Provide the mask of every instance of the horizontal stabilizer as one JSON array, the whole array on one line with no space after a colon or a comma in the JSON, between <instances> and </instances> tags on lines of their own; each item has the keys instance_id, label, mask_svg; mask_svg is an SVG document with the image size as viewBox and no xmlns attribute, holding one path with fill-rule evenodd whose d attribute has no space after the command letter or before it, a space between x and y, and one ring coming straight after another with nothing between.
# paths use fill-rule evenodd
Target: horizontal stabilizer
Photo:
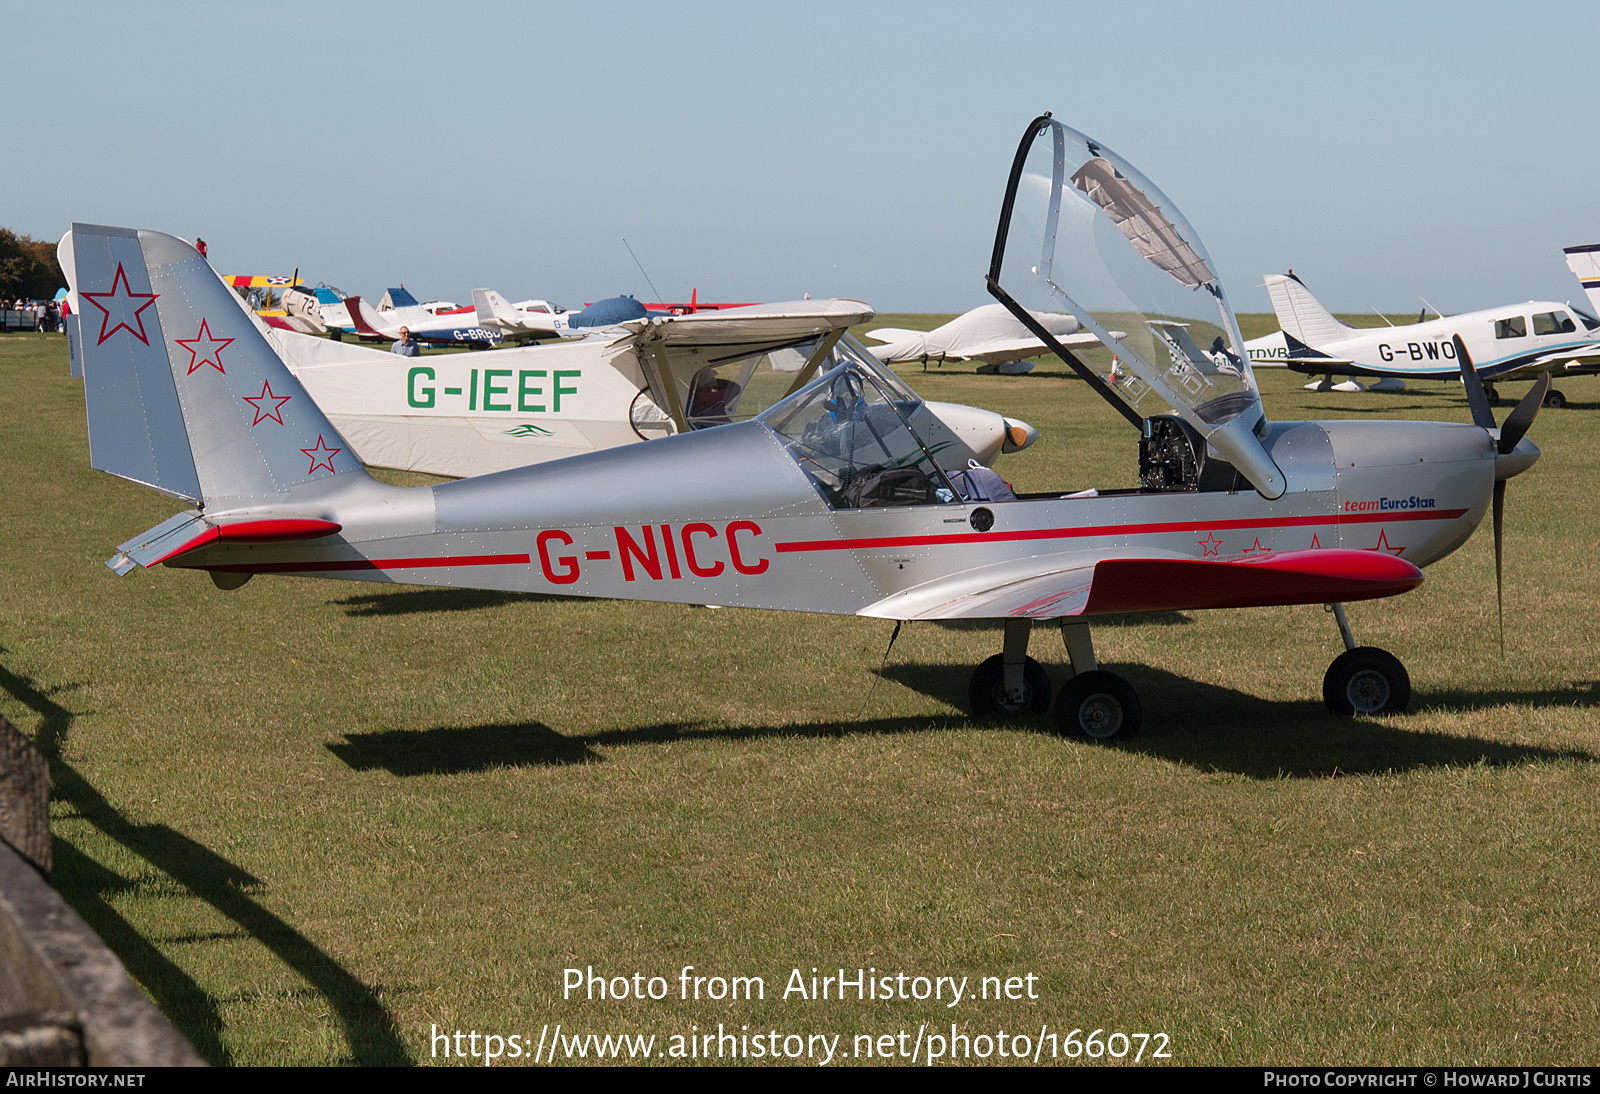
<instances>
[{"instance_id":1,"label":"horizontal stabilizer","mask_svg":"<svg viewBox=\"0 0 1600 1094\"><path fill-rule=\"evenodd\" d=\"M120 576L137 566L150 567L169 557L188 549L197 538L204 543L211 526L198 511L190 510L178 514L118 546L116 554L105 564Z\"/></svg>"},{"instance_id":2,"label":"horizontal stabilizer","mask_svg":"<svg viewBox=\"0 0 1600 1094\"><path fill-rule=\"evenodd\" d=\"M219 540L245 544L273 544L318 539L333 535L343 530L340 524L322 519L283 517L248 519L215 522L193 509L179 514L119 546L117 554L107 561L107 566L121 576L137 566L148 568Z\"/></svg>"}]
</instances>

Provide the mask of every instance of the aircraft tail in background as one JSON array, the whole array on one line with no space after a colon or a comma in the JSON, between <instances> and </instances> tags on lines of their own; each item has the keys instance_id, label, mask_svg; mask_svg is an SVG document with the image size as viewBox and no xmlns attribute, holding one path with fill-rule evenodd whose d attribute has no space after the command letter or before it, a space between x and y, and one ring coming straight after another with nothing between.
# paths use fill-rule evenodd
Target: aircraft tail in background
<instances>
[{"instance_id":1,"label":"aircraft tail in background","mask_svg":"<svg viewBox=\"0 0 1600 1094\"><path fill-rule=\"evenodd\" d=\"M1308 346L1315 347L1339 341L1349 337L1354 328L1337 320L1309 291L1297 277L1291 273L1287 275L1267 275L1265 280L1280 327L1287 334Z\"/></svg>"},{"instance_id":2,"label":"aircraft tail in background","mask_svg":"<svg viewBox=\"0 0 1600 1094\"><path fill-rule=\"evenodd\" d=\"M384 333L379 327L386 325L385 320L369 305L364 302L358 294L344 297L343 303L357 334L364 339L373 340L395 341L395 337Z\"/></svg>"},{"instance_id":3,"label":"aircraft tail in background","mask_svg":"<svg viewBox=\"0 0 1600 1094\"><path fill-rule=\"evenodd\" d=\"M1567 247L1563 249L1569 267L1584 289L1593 310L1600 314L1600 244Z\"/></svg>"},{"instance_id":4,"label":"aircraft tail in background","mask_svg":"<svg viewBox=\"0 0 1600 1094\"><path fill-rule=\"evenodd\" d=\"M491 289L474 289L472 295L478 325L493 329L497 328L501 321L515 322L518 318L517 310L496 291Z\"/></svg>"}]
</instances>

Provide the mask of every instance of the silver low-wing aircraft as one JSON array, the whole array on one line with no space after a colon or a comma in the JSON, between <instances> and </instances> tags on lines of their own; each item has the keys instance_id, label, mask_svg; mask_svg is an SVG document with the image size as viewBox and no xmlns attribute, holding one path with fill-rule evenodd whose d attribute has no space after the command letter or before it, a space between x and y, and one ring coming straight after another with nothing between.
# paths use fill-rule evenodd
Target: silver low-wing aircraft
<instances>
[{"instance_id":1,"label":"silver low-wing aircraft","mask_svg":"<svg viewBox=\"0 0 1600 1094\"><path fill-rule=\"evenodd\" d=\"M1453 380L1461 376L1453 339L1459 337L1469 351L1491 402L1499 401L1493 384L1551 377L1590 375L1600 372L1600 319L1572 305L1538 300L1399 326L1355 328L1335 318L1293 274L1267 275L1265 281L1288 347L1287 366L1308 375ZM1565 394L1552 387L1546 393L1546 406L1565 406Z\"/></svg>"},{"instance_id":2,"label":"silver low-wing aircraft","mask_svg":"<svg viewBox=\"0 0 1600 1094\"><path fill-rule=\"evenodd\" d=\"M119 574L158 564L206 571L222 589L277 574L834 613L889 619L990 619L1004 622L1003 649L977 667L968 690L976 714L1048 710L1052 682L1025 650L1035 622L1059 620L1075 674L1055 702L1057 729L1104 740L1139 729L1141 701L1125 680L1097 668L1088 624L1102 613L1346 601L1395 595L1418 585L1422 567L1463 544L1486 513L1496 484L1530 466L1539 450L1522 437L1538 405L1523 402L1500 431L1480 425L1379 421L1267 423L1229 303L1198 238L1170 201L1123 159L1044 115L1029 125L1013 165L989 278L990 291L1138 430L1141 487L996 497L944 473L916 427L921 399L871 358L847 356L751 421L430 487L394 488L369 478L341 436L188 243L160 233L76 224L67 253L79 290L98 293L105 319L82 329L92 463L194 505L121 545L108 565ZM1410 680L1394 656L1355 644L1341 607L1336 613L1347 648L1324 677L1324 701L1338 713L1403 710ZM1028 308L1072 315L1116 354L1112 365L1086 363L1058 344Z\"/></svg>"}]
</instances>

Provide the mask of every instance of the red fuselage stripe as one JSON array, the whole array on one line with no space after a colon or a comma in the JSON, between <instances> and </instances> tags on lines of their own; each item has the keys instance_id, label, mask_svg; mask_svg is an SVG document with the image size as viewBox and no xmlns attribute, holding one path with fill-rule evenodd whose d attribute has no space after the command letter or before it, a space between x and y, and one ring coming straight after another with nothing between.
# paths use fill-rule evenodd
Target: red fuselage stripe
<instances>
[{"instance_id":1,"label":"red fuselage stripe","mask_svg":"<svg viewBox=\"0 0 1600 1094\"><path fill-rule=\"evenodd\" d=\"M205 566L207 570L240 573L275 573L328 572L362 570L380 570L466 566L511 565L529 565L531 560L528 554L507 554L429 558L336 560L300 562L219 565Z\"/></svg>"},{"instance_id":2,"label":"red fuselage stripe","mask_svg":"<svg viewBox=\"0 0 1600 1094\"><path fill-rule=\"evenodd\" d=\"M1229 521L1204 521L1097 526L980 533L789 542L774 545L778 553L842 550L864 550L919 546L954 545L979 542L1006 542L1226 530L1304 527L1347 524L1400 522L1422 520L1455 520L1469 510L1455 509L1429 512L1318 515L1292 518L1260 518Z\"/></svg>"}]
</instances>

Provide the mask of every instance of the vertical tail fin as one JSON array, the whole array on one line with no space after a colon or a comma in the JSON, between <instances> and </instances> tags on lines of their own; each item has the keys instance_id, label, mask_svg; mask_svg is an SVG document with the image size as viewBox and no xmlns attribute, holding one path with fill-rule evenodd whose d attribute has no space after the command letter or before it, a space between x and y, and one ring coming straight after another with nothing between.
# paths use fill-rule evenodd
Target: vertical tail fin
<instances>
[{"instance_id":1,"label":"vertical tail fin","mask_svg":"<svg viewBox=\"0 0 1600 1094\"><path fill-rule=\"evenodd\" d=\"M220 508L287 494L303 484L340 475L367 476L344 440L289 371L227 286L188 242L160 233L76 223L61 250L81 306L80 339L93 466L184 499Z\"/></svg>"},{"instance_id":2,"label":"vertical tail fin","mask_svg":"<svg viewBox=\"0 0 1600 1094\"><path fill-rule=\"evenodd\" d=\"M395 341L393 337L385 334L378 328L384 321L370 306L364 303L359 295L351 295L344 298L343 303L357 334L362 338Z\"/></svg>"},{"instance_id":3,"label":"vertical tail fin","mask_svg":"<svg viewBox=\"0 0 1600 1094\"><path fill-rule=\"evenodd\" d=\"M1306 288L1292 273L1288 275L1267 275L1265 279L1281 329L1301 342L1313 348L1343 340L1354 329L1336 319Z\"/></svg>"},{"instance_id":4,"label":"vertical tail fin","mask_svg":"<svg viewBox=\"0 0 1600 1094\"><path fill-rule=\"evenodd\" d=\"M1600 244L1563 248L1569 268L1579 280L1587 295L1592 309L1600 314Z\"/></svg>"},{"instance_id":5,"label":"vertical tail fin","mask_svg":"<svg viewBox=\"0 0 1600 1094\"><path fill-rule=\"evenodd\" d=\"M497 291L490 289L474 289L472 294L478 325L493 329L499 328L502 321L508 322L515 327L518 316L516 311Z\"/></svg>"}]
</instances>

